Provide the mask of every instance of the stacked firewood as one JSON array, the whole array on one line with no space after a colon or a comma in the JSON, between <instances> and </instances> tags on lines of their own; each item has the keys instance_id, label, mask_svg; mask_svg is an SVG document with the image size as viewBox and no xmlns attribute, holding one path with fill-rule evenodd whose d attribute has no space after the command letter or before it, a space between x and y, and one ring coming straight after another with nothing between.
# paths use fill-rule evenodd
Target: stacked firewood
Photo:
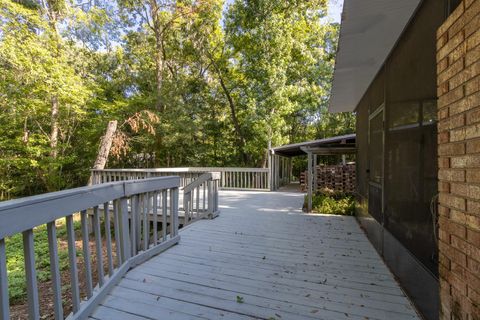
<instances>
[{"instance_id":1,"label":"stacked firewood","mask_svg":"<svg viewBox=\"0 0 480 320\"><path fill-rule=\"evenodd\" d=\"M349 164L345 165L321 165L317 166L317 184L315 189L319 191L326 188L330 189L336 192L352 194L355 192L356 180L356 173L355 164ZM307 175L307 171L301 173L300 178L300 183L302 191L306 191Z\"/></svg>"}]
</instances>

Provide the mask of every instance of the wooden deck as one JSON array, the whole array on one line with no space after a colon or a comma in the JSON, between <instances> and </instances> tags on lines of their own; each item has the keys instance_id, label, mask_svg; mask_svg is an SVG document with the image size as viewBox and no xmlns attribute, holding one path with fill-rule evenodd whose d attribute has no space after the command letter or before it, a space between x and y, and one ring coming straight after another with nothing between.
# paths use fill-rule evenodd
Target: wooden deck
<instances>
[{"instance_id":1,"label":"wooden deck","mask_svg":"<svg viewBox=\"0 0 480 320\"><path fill-rule=\"evenodd\" d=\"M180 231L180 243L128 272L91 315L91 319L278 319L419 319L414 309L358 225L354 218L302 214L299 209L303 200L303 194L289 192L244 192L222 191L220 195L220 216L213 220L201 220Z\"/></svg>"}]
</instances>

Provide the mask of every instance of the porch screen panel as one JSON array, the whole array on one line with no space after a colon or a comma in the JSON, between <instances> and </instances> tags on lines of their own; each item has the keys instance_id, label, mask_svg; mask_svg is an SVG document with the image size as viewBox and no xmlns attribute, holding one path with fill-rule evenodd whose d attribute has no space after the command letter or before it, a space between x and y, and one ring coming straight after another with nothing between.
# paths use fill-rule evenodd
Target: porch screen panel
<instances>
[{"instance_id":1,"label":"porch screen panel","mask_svg":"<svg viewBox=\"0 0 480 320\"><path fill-rule=\"evenodd\" d=\"M434 101L416 101L388 105L388 123L385 149L386 159L385 193L386 202L384 226L392 234L421 262L433 273L437 274L436 264L437 260L434 227L435 218L430 210L431 202L435 200L437 179L436 126L436 119L432 110L437 109Z\"/></svg>"},{"instance_id":2,"label":"porch screen panel","mask_svg":"<svg viewBox=\"0 0 480 320\"><path fill-rule=\"evenodd\" d=\"M369 151L368 155L369 161L369 197L368 201L370 214L381 224L383 221L382 199L383 169L383 161L384 157L383 150L383 111L379 111L376 115L371 116L369 127Z\"/></svg>"}]
</instances>

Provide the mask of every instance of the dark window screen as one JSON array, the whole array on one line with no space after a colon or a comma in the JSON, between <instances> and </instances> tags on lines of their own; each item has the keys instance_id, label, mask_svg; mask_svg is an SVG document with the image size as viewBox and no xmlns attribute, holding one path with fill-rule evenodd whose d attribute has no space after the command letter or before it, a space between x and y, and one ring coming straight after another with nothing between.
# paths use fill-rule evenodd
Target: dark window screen
<instances>
[{"instance_id":1,"label":"dark window screen","mask_svg":"<svg viewBox=\"0 0 480 320\"><path fill-rule=\"evenodd\" d=\"M436 274L436 249L434 237L434 219L431 213L430 204L436 194L436 173L437 167L436 138L436 129L435 120L432 114L432 106L436 106L434 101L422 102L421 101L398 104L390 104L388 111L387 145L385 144L387 173L385 178L386 204L384 222L385 228L398 239L425 265ZM412 114L418 115L416 123L411 122ZM400 108L407 104L409 108Z\"/></svg>"},{"instance_id":2,"label":"dark window screen","mask_svg":"<svg viewBox=\"0 0 480 320\"><path fill-rule=\"evenodd\" d=\"M369 136L369 167L370 175L369 180L374 183L381 184L383 176L383 110L374 116L370 119Z\"/></svg>"}]
</instances>

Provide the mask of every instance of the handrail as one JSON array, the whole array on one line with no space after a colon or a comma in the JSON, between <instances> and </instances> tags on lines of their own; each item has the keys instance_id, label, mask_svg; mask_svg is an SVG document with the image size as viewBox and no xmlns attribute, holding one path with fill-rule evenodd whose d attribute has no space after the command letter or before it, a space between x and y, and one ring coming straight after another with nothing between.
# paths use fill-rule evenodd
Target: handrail
<instances>
[{"instance_id":1,"label":"handrail","mask_svg":"<svg viewBox=\"0 0 480 320\"><path fill-rule=\"evenodd\" d=\"M62 294L56 231L56 220L66 218L69 264L73 311L68 319L85 319L106 294L110 288L116 284L129 269L177 243L179 239L178 230L178 201L180 177L163 177L141 180L116 182L62 191L0 203L0 279L0 320L9 319L9 304L5 238L21 232L23 236L27 289L28 311L30 319L40 319L40 311L34 250L34 228L47 224L51 276L54 296L55 319L63 319ZM81 298L75 240L74 215L80 218L86 289L86 296ZM163 237L159 237L156 222L157 213L160 208L166 217L167 210L170 210L170 228L168 238L166 234L166 223L162 225ZM87 222L89 209L93 209L93 238L98 255L95 260L91 260L89 229ZM92 262L96 262L98 285L94 288L92 273ZM152 209L154 216L153 235L152 237L147 214ZM101 231L100 206L103 207L103 221L105 228L103 236ZM115 246L115 255L111 234L113 230ZM102 252L107 251L105 262ZM107 266L108 276L103 273Z\"/></svg>"},{"instance_id":2,"label":"handrail","mask_svg":"<svg viewBox=\"0 0 480 320\"><path fill-rule=\"evenodd\" d=\"M144 169L95 169L91 170L92 174L92 180L94 184L123 180L138 179L157 176L172 175L178 175L181 179L181 187L185 187L203 174L209 172L220 172L221 176L219 183L220 188L226 190L255 190L270 191L270 170L267 168L242 168L226 167L222 168L214 167L187 167L185 168L166 168Z\"/></svg>"},{"instance_id":3,"label":"handrail","mask_svg":"<svg viewBox=\"0 0 480 320\"><path fill-rule=\"evenodd\" d=\"M209 172L204 174L188 185L183 188L183 207L185 214L184 224L186 225L197 220L205 218L213 218L217 216L219 212L218 205L218 196L219 182L221 178L221 174L218 172Z\"/></svg>"}]
</instances>

